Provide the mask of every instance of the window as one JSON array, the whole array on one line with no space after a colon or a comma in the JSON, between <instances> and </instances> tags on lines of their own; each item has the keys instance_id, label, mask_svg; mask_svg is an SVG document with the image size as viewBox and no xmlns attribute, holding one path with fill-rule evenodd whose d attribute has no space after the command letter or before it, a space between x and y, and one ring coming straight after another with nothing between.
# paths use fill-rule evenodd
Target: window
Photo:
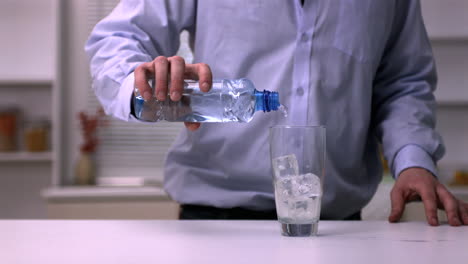
<instances>
[{"instance_id":1,"label":"window","mask_svg":"<svg viewBox=\"0 0 468 264\"><path fill-rule=\"evenodd\" d=\"M107 125L99 128L99 145L95 156L96 166L97 183L102 185L141 184L160 184L163 179L163 169L165 156L168 149L179 132L183 127L183 123L173 123L165 122L153 124L144 124L128 123L108 117L106 117ZM88 30L91 31L95 24L112 11L119 1L117 0L88 0ZM181 35L181 46L177 55L184 57L188 62L192 62L192 55L188 43L188 33L184 31ZM91 87L87 93L87 100L86 98L87 109L97 109L99 104Z\"/></svg>"}]
</instances>

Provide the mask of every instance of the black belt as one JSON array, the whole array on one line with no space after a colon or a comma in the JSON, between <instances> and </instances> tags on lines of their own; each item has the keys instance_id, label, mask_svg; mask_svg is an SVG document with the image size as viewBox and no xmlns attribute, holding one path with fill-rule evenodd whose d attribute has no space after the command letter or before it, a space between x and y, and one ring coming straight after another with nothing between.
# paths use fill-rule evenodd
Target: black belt
<instances>
[{"instance_id":1,"label":"black belt","mask_svg":"<svg viewBox=\"0 0 468 264\"><path fill-rule=\"evenodd\" d=\"M252 210L239 207L229 208L220 208L209 206L186 204L180 205L179 219L184 220L277 220L276 210L272 210L262 211ZM361 213L360 211L342 219L321 219L324 220L361 220Z\"/></svg>"}]
</instances>

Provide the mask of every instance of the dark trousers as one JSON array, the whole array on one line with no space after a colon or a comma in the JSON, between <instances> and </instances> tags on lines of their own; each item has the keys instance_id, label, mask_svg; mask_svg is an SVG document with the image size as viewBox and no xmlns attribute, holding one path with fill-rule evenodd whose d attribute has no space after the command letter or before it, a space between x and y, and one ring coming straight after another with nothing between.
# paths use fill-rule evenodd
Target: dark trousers
<instances>
[{"instance_id":1,"label":"dark trousers","mask_svg":"<svg viewBox=\"0 0 468 264\"><path fill-rule=\"evenodd\" d=\"M256 211L238 207L234 208L218 208L209 206L191 205L181 205L179 215L179 219L184 220L277 220L276 210L264 211ZM360 211L342 219L320 219L323 220L361 220L361 213Z\"/></svg>"}]
</instances>

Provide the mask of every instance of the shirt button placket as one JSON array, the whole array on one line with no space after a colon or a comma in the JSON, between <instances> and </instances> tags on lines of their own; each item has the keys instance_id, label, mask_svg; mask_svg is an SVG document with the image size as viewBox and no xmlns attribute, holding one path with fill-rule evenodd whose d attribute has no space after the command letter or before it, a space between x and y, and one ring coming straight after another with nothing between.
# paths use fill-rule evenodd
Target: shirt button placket
<instances>
[{"instance_id":1,"label":"shirt button placket","mask_svg":"<svg viewBox=\"0 0 468 264\"><path fill-rule=\"evenodd\" d=\"M298 9L303 11L301 12L297 12L298 18L298 31L296 37L296 49L294 53L293 94L291 104L289 107L291 115L291 122L296 125L307 125L307 116L309 104L309 96L314 96L309 93L310 85L310 72L312 49L312 38L314 30L318 5L317 1L310 1L304 5L304 9ZM303 7L295 7L299 8Z\"/></svg>"}]
</instances>

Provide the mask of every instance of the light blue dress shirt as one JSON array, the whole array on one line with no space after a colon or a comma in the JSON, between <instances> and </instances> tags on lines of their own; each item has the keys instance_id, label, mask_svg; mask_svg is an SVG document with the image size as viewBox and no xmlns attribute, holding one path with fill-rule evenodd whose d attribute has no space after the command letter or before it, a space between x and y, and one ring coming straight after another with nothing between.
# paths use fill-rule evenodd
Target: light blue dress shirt
<instances>
[{"instance_id":1,"label":"light blue dress shirt","mask_svg":"<svg viewBox=\"0 0 468 264\"><path fill-rule=\"evenodd\" d=\"M382 142L385 156L395 176L408 167L423 167L436 175L435 162L443 156L444 148L440 137L435 130L435 102L433 94L436 84L436 70L428 37L424 27L419 0L306 0L303 6L299 0L178 0L122 0L115 10L95 27L86 45L86 50L91 59L91 70L95 92L107 113L124 120L134 119L130 114L130 100L134 82L133 70L141 63L150 61L160 55L173 56L179 47L179 32L185 29L191 33L195 61L210 64L215 79L247 77L260 89L279 91L281 102L290 109L287 119L280 113L257 113L250 123L203 124L196 132L182 131L168 154L165 172L165 188L172 198L181 203L207 205L225 208L238 206L258 210L275 208L269 157L268 128L278 124L301 125L326 125L327 133L325 192L322 201L322 216L329 218L342 218L361 210L372 197L381 179L382 170L378 154L378 141Z\"/></svg>"}]
</instances>

